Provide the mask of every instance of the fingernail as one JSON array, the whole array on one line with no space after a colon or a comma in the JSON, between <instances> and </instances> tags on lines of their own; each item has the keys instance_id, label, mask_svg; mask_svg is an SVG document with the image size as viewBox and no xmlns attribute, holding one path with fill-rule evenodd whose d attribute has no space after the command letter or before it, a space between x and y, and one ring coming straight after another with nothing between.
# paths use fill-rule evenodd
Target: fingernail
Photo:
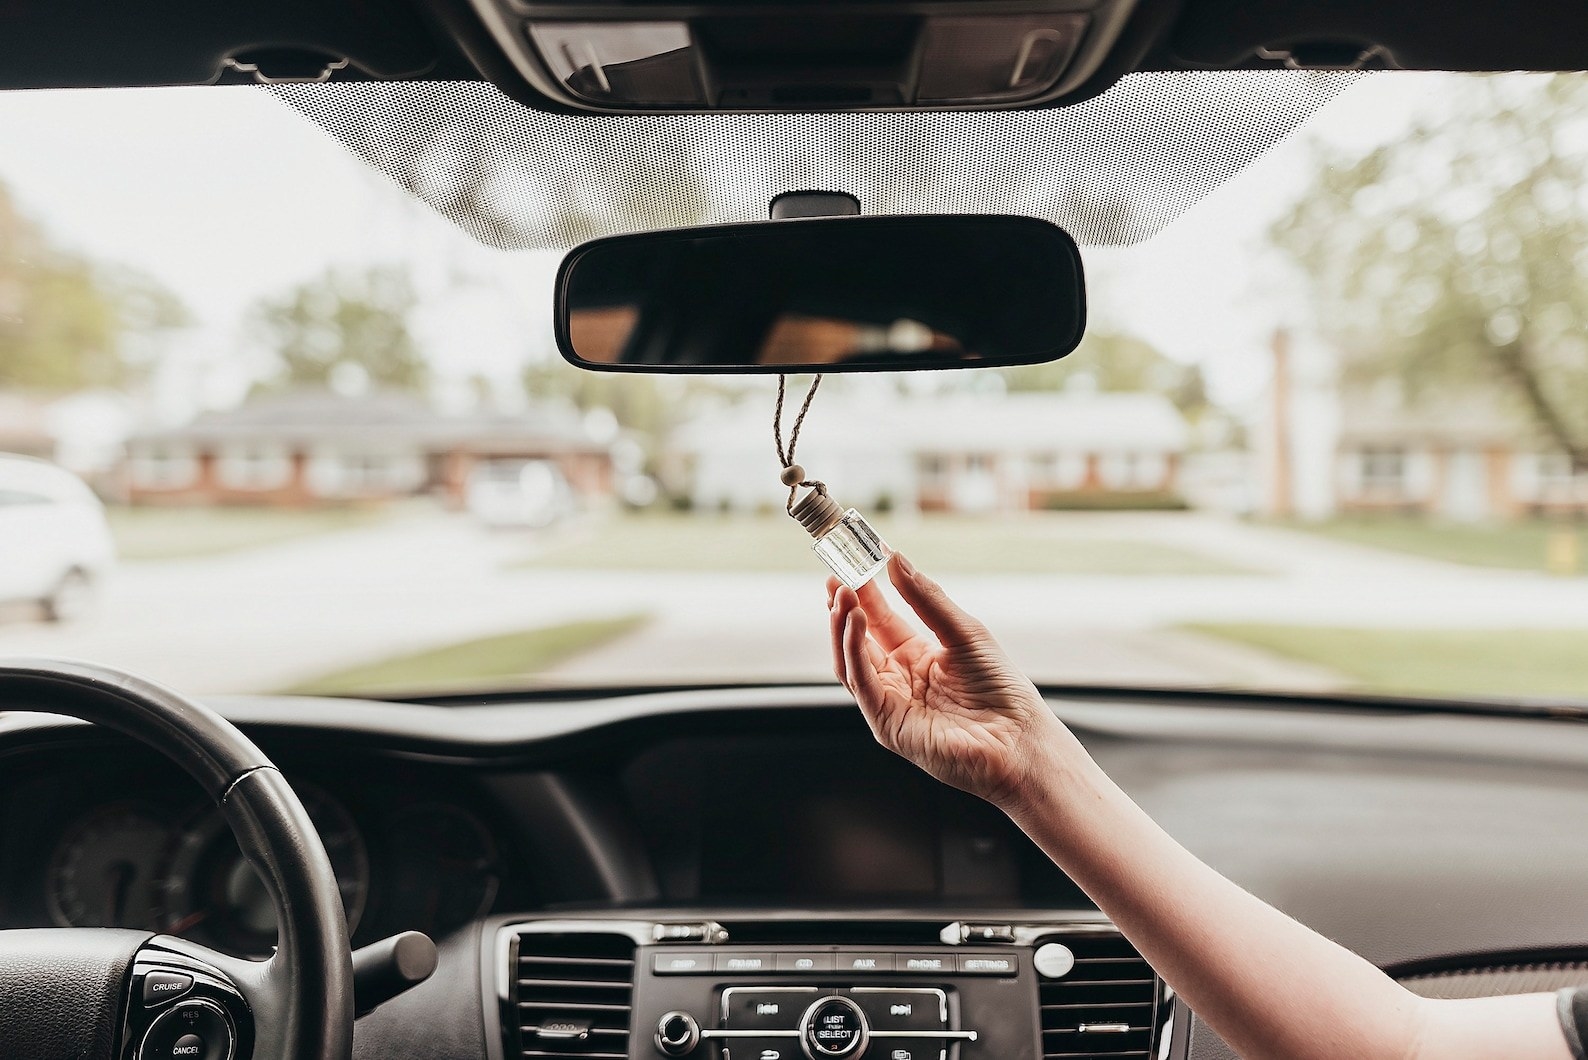
<instances>
[{"instance_id":1,"label":"fingernail","mask_svg":"<svg viewBox=\"0 0 1588 1060\"><path fill-rule=\"evenodd\" d=\"M916 577L917 571L907 558L903 553L895 552L898 567L902 574L912 579Z\"/></svg>"}]
</instances>

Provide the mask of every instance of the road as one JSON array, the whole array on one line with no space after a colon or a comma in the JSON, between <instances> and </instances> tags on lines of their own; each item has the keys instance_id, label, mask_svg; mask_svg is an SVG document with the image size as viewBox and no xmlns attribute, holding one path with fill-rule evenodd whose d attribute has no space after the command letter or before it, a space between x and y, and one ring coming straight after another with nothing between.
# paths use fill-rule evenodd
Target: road
<instances>
[{"instance_id":1,"label":"road","mask_svg":"<svg viewBox=\"0 0 1588 1060\"><path fill-rule=\"evenodd\" d=\"M433 514L208 558L123 565L94 617L61 629L26 620L0 624L0 655L66 655L119 665L188 691L217 693L273 690L342 667L479 636L564 621L640 611L654 616L642 631L562 665L549 676L562 681L601 681L827 677L823 577L813 556L809 574L577 571L518 566L528 547L521 537L485 533L464 518ZM1468 568L1358 547L1292 531L1253 526L1200 514L1120 514L1087 516L1086 533L1155 540L1260 570L1261 574L1186 576L988 576L944 578L956 598L987 620L1020 663L1041 680L1090 682L1235 684L1296 688L1329 687L1335 675L1166 627L1198 620L1418 628L1588 628L1588 583L1538 574Z\"/></svg>"}]
</instances>

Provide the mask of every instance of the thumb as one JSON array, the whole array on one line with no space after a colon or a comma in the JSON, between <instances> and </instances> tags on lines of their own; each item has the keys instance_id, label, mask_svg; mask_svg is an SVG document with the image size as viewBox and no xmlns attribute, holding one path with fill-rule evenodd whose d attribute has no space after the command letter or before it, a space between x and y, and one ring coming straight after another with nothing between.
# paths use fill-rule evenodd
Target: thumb
<instances>
[{"instance_id":1,"label":"thumb","mask_svg":"<svg viewBox=\"0 0 1588 1060\"><path fill-rule=\"evenodd\" d=\"M945 648L966 647L985 637L985 627L976 619L953 602L939 584L917 570L901 553L894 552L889 564L889 579L902 598L934 634Z\"/></svg>"}]
</instances>

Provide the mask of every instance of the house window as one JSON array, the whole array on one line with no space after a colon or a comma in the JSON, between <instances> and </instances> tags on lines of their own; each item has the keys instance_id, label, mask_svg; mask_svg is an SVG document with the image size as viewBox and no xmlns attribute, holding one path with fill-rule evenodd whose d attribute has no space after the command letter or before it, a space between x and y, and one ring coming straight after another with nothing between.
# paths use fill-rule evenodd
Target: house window
<instances>
[{"instance_id":1,"label":"house window","mask_svg":"<svg viewBox=\"0 0 1588 1060\"><path fill-rule=\"evenodd\" d=\"M217 479L222 486L232 489L258 491L280 488L288 483L291 477L291 459L286 449L278 445L262 444L246 444L223 448L219 453L216 465Z\"/></svg>"},{"instance_id":2,"label":"house window","mask_svg":"<svg viewBox=\"0 0 1588 1060\"><path fill-rule=\"evenodd\" d=\"M948 476L948 464L944 457L937 455L927 455L920 458L919 469L922 489L935 490L941 489L947 484Z\"/></svg>"},{"instance_id":3,"label":"house window","mask_svg":"<svg viewBox=\"0 0 1588 1060\"><path fill-rule=\"evenodd\" d=\"M424 484L423 460L413 454L323 451L316 454L310 465L310 481L315 491L323 496L342 497L389 495L414 491Z\"/></svg>"},{"instance_id":4,"label":"house window","mask_svg":"<svg viewBox=\"0 0 1588 1060\"><path fill-rule=\"evenodd\" d=\"M1546 502L1568 503L1575 499L1575 475L1570 457L1565 454L1544 454L1537 457L1536 470L1539 499Z\"/></svg>"},{"instance_id":5,"label":"house window","mask_svg":"<svg viewBox=\"0 0 1588 1060\"><path fill-rule=\"evenodd\" d=\"M1161 487L1167 466L1166 459L1162 453L1134 452L1117 452L1103 453L1099 459L1099 477L1105 488L1116 490L1146 490Z\"/></svg>"},{"instance_id":6,"label":"house window","mask_svg":"<svg viewBox=\"0 0 1588 1060\"><path fill-rule=\"evenodd\" d=\"M129 472L132 485L136 488L153 490L185 488L193 484L197 477L197 461L192 452L184 448L161 446L155 446L135 451L129 462Z\"/></svg>"},{"instance_id":7,"label":"house window","mask_svg":"<svg viewBox=\"0 0 1588 1060\"><path fill-rule=\"evenodd\" d=\"M1407 472L1407 462L1405 450L1400 448L1378 447L1368 447L1360 450L1359 463L1361 485L1364 492L1400 494L1405 491Z\"/></svg>"}]
</instances>

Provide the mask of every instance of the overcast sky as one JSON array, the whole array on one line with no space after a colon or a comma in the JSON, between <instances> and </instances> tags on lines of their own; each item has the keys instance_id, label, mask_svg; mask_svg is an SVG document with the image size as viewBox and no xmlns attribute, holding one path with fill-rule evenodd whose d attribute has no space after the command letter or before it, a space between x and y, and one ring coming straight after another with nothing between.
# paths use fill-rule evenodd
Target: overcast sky
<instances>
[{"instance_id":1,"label":"overcast sky","mask_svg":"<svg viewBox=\"0 0 1588 1060\"><path fill-rule=\"evenodd\" d=\"M247 381L235 352L247 346L239 324L249 303L321 273L329 265L408 264L428 301L418 329L441 374L459 381L477 373L511 379L525 357L549 345L550 278L560 255L553 252L503 252L482 247L348 154L320 129L263 90L230 88L0 93L0 181L57 239L90 255L142 268L173 289L199 321L187 340L181 379L205 378L204 401L225 402ZM1287 316L1285 283L1263 251L1263 230L1304 184L1312 154L1295 138L1281 144L1147 243L1132 248L1085 248L1095 323L1137 332L1177 359L1203 362L1218 396L1239 403L1261 385L1265 336ZM1326 106L1301 133L1351 155L1401 132L1414 112L1437 104L1441 75L1398 74L1367 77Z\"/></svg>"}]
</instances>

